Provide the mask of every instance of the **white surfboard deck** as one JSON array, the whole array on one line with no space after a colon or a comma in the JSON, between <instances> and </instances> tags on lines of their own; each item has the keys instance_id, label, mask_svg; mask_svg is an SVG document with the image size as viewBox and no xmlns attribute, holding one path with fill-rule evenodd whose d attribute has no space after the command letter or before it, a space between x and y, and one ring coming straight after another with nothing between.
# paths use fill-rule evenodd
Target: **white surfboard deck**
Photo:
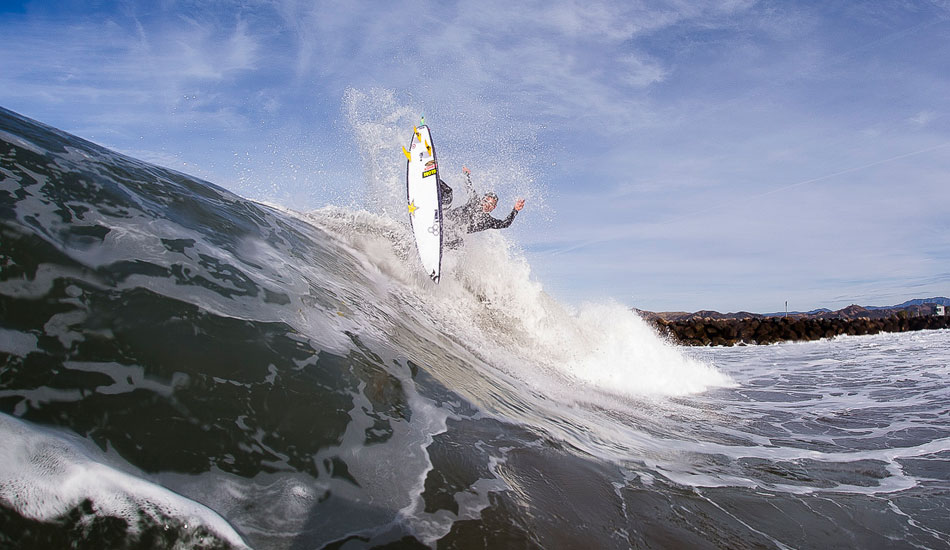
<instances>
[{"instance_id":1,"label":"white surfboard deck","mask_svg":"<svg viewBox=\"0 0 950 550\"><path fill-rule=\"evenodd\" d=\"M428 126L423 125L414 130L408 151L409 157L407 161L407 201L409 216L419 255L424 268L434 282L438 283L441 275L442 243L443 230L441 201L436 153Z\"/></svg>"}]
</instances>

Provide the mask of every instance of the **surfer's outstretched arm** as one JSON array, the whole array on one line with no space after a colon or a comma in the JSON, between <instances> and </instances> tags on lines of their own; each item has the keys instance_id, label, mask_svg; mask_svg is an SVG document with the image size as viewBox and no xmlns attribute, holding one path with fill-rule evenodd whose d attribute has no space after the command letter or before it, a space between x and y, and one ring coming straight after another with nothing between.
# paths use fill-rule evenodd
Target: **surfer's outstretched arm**
<instances>
[{"instance_id":1,"label":"surfer's outstretched arm","mask_svg":"<svg viewBox=\"0 0 950 550\"><path fill-rule=\"evenodd\" d=\"M517 215L519 210L513 208L509 215L503 220L501 220L491 217L489 217L486 224L487 228L498 229L503 229L509 227Z\"/></svg>"},{"instance_id":2,"label":"surfer's outstretched arm","mask_svg":"<svg viewBox=\"0 0 950 550\"><path fill-rule=\"evenodd\" d=\"M473 183L471 179L471 171L467 167L463 165L462 170L465 176L466 189L470 199L476 196L476 194Z\"/></svg>"},{"instance_id":3,"label":"surfer's outstretched arm","mask_svg":"<svg viewBox=\"0 0 950 550\"><path fill-rule=\"evenodd\" d=\"M509 227L524 205L524 199L518 199L508 216L502 220L488 216L485 217L481 222L480 230L489 229L503 229Z\"/></svg>"}]
</instances>

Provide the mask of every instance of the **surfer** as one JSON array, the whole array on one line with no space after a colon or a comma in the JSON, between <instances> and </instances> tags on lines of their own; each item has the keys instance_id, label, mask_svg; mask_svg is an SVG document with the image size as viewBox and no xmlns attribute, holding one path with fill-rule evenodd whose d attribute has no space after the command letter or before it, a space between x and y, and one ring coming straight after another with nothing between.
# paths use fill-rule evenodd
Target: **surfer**
<instances>
[{"instance_id":1,"label":"surfer","mask_svg":"<svg viewBox=\"0 0 950 550\"><path fill-rule=\"evenodd\" d=\"M463 166L469 200L463 205L445 212L445 217L449 222L450 229L454 234L453 238L448 239L445 244L451 248L457 248L462 242L460 231L463 227L466 233L473 233L489 229L501 229L509 227L518 213L524 206L525 201L522 197L516 201L512 210L505 219L494 218L489 214L497 207L498 197L494 192L488 192L479 198L472 183L469 169ZM439 183L442 188L443 197L442 204L446 207L451 201L452 189L440 179ZM448 188L449 201L445 200L446 194L444 189Z\"/></svg>"}]
</instances>

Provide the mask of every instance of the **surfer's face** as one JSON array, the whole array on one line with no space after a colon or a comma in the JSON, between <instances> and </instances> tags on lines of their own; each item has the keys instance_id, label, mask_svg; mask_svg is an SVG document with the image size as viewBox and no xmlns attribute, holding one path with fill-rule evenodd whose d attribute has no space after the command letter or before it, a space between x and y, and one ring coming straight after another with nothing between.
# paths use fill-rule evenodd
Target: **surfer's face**
<instances>
[{"instance_id":1,"label":"surfer's face","mask_svg":"<svg viewBox=\"0 0 950 550\"><path fill-rule=\"evenodd\" d=\"M494 210L497 204L497 199L490 197L484 197L482 203L484 213L490 212Z\"/></svg>"}]
</instances>

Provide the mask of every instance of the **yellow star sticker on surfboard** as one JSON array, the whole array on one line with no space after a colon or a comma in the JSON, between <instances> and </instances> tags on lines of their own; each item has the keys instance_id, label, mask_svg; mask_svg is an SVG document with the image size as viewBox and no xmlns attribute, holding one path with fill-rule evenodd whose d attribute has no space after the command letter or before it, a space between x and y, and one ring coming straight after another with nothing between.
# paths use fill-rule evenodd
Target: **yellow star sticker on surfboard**
<instances>
[{"instance_id":1,"label":"yellow star sticker on surfboard","mask_svg":"<svg viewBox=\"0 0 950 550\"><path fill-rule=\"evenodd\" d=\"M413 201L409 203L408 208L410 215L414 215L414 213L418 208L418 207L414 205L414 199Z\"/></svg>"}]
</instances>

